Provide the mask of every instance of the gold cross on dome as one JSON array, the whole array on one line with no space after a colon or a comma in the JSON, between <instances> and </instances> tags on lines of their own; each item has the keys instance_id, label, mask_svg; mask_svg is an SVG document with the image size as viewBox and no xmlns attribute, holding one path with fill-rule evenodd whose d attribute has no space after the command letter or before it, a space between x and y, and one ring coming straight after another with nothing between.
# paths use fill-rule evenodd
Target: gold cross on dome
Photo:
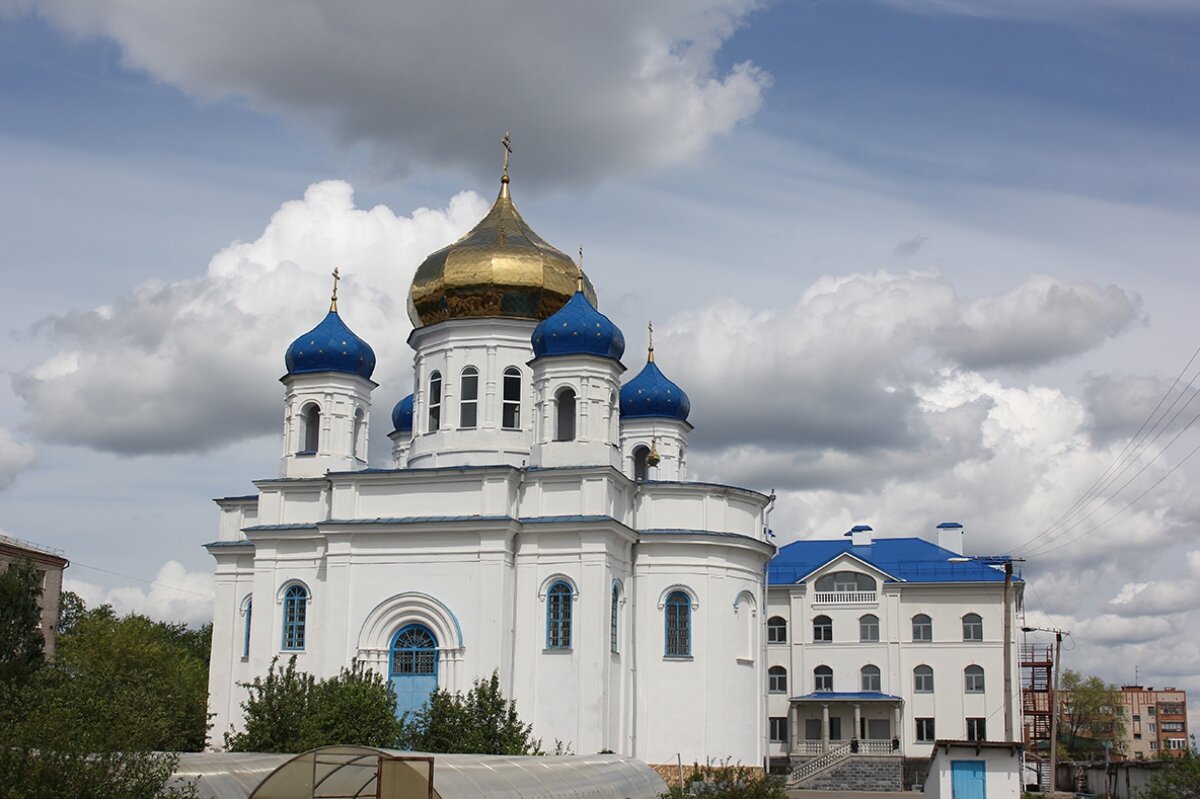
<instances>
[{"instance_id":1,"label":"gold cross on dome","mask_svg":"<svg viewBox=\"0 0 1200 799\"><path fill-rule=\"evenodd\" d=\"M330 311L337 312L337 302L338 284L340 280L340 272L338 267L335 267L332 273L333 281L333 289L331 295L331 304Z\"/></svg>"},{"instance_id":2,"label":"gold cross on dome","mask_svg":"<svg viewBox=\"0 0 1200 799\"><path fill-rule=\"evenodd\" d=\"M504 148L503 165L503 173L502 177L504 181L508 181L508 171L509 157L512 152L511 141L509 132L506 132L501 142Z\"/></svg>"},{"instance_id":3,"label":"gold cross on dome","mask_svg":"<svg viewBox=\"0 0 1200 799\"><path fill-rule=\"evenodd\" d=\"M648 321L648 362L654 362L653 330L653 325L652 321Z\"/></svg>"}]
</instances>

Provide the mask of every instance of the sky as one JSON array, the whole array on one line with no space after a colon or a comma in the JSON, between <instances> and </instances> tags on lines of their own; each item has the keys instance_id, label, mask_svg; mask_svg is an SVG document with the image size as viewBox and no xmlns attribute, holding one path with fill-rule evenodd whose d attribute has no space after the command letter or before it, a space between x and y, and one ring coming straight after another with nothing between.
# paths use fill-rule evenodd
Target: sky
<instances>
[{"instance_id":1,"label":"sky","mask_svg":"<svg viewBox=\"0 0 1200 799\"><path fill-rule=\"evenodd\" d=\"M692 397L691 476L777 492L776 542L835 536L862 522L882 536L931 536L939 521L961 521L968 553L1024 557L1026 624L1071 630L1065 665L1118 682L1200 690L1200 467L1196 393L1200 167L1200 4L1178 0L683 0L570 3L243 3L221 0L185 7L114 0L0 0L0 138L4 340L0 353L0 532L66 552L69 586L90 602L198 624L210 614L211 560L201 546L217 536L214 497L243 494L277 472L284 349L324 315L331 267L341 267L341 315L378 353L371 460L387 465L387 412L412 386L405 294L416 265L476 223L497 191L503 132L512 131L512 194L531 226L566 253L583 244L602 310L626 331L629 374L637 373L652 319L658 365Z\"/></svg>"}]
</instances>

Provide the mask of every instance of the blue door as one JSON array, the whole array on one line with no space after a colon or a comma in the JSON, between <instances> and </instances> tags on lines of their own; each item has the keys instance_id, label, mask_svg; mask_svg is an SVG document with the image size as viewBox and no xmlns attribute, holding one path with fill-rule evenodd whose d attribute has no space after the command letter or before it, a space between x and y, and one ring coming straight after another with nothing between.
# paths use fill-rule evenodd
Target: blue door
<instances>
[{"instance_id":1,"label":"blue door","mask_svg":"<svg viewBox=\"0 0 1200 799\"><path fill-rule=\"evenodd\" d=\"M438 659L436 638L428 628L419 624L410 624L400 629L393 638L391 653L390 678L396 695L396 713L398 718L407 711L414 712L420 709L427 701L430 695L437 687L437 669Z\"/></svg>"},{"instance_id":2,"label":"blue door","mask_svg":"<svg viewBox=\"0 0 1200 799\"><path fill-rule=\"evenodd\" d=\"M986 799L985 761L953 761L951 765L952 769L952 799Z\"/></svg>"}]
</instances>

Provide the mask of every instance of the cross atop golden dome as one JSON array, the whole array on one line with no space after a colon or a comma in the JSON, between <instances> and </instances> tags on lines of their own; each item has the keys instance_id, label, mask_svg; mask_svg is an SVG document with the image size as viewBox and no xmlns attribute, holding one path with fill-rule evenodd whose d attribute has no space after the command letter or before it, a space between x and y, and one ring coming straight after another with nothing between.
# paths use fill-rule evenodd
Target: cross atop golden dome
<instances>
[{"instance_id":1,"label":"cross atop golden dome","mask_svg":"<svg viewBox=\"0 0 1200 799\"><path fill-rule=\"evenodd\" d=\"M457 318L498 317L540 320L556 313L574 294L582 275L584 295L596 306L596 295L591 283L572 259L546 242L532 230L516 209L509 192L508 160L512 150L507 132L503 140L504 162L500 192L488 213L471 231L454 243L428 256L415 273L410 291L409 316L415 328Z\"/></svg>"}]
</instances>

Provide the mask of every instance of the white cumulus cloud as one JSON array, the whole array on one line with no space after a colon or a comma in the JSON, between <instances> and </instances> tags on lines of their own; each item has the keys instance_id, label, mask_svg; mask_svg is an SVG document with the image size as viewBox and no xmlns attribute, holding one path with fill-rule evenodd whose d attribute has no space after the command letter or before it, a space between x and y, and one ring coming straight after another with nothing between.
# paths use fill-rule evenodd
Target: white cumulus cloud
<instances>
[{"instance_id":1,"label":"white cumulus cloud","mask_svg":"<svg viewBox=\"0 0 1200 799\"><path fill-rule=\"evenodd\" d=\"M32 445L18 441L6 427L0 426L0 490L7 488L15 481L18 475L32 465L36 457L36 451Z\"/></svg>"},{"instance_id":2,"label":"white cumulus cloud","mask_svg":"<svg viewBox=\"0 0 1200 799\"><path fill-rule=\"evenodd\" d=\"M72 312L43 321L38 327L59 346L58 352L13 378L14 389L25 401L35 430L44 438L122 454L204 451L278 427L279 387L271 378L283 374L283 356L289 342L319 322L326 312L333 266L342 272L340 312L348 325L375 348L379 361L375 379L397 391L411 379L411 357L404 340L409 330L405 300L412 273L424 256L458 237L484 214L487 202L473 193L458 194L441 210L419 209L405 218L384 207L357 209L351 186L338 180L310 185L302 199L284 203L255 241L234 243L213 256L204 275L180 282L149 281L102 309ZM380 394L375 401L385 405L401 398Z\"/></svg>"},{"instance_id":3,"label":"white cumulus cloud","mask_svg":"<svg viewBox=\"0 0 1200 799\"><path fill-rule=\"evenodd\" d=\"M63 588L79 595L87 607L92 608L105 604L111 605L118 615L138 613L163 622L181 622L193 625L206 623L212 620L213 578L211 573L190 572L179 562L171 560L163 564L150 584L144 587L128 586L108 588L69 576L64 578Z\"/></svg>"},{"instance_id":4,"label":"white cumulus cloud","mask_svg":"<svg viewBox=\"0 0 1200 799\"><path fill-rule=\"evenodd\" d=\"M227 1L169 5L118 0L49 0L22 5L75 34L109 38L120 47L126 64L201 97L242 97L326 127L344 144L367 144L383 161L402 168L412 160L444 166L469 165L493 175L504 125L514 128L523 178L550 181L592 180L617 170L631 173L693 157L715 136L725 133L759 109L770 77L748 61L721 71L716 64L717 51L757 5L757 0L614 0L598 3L550 3L527 0L497 4L455 0L427 3L370 0L332 5L312 0L267 4Z\"/></svg>"}]
</instances>

